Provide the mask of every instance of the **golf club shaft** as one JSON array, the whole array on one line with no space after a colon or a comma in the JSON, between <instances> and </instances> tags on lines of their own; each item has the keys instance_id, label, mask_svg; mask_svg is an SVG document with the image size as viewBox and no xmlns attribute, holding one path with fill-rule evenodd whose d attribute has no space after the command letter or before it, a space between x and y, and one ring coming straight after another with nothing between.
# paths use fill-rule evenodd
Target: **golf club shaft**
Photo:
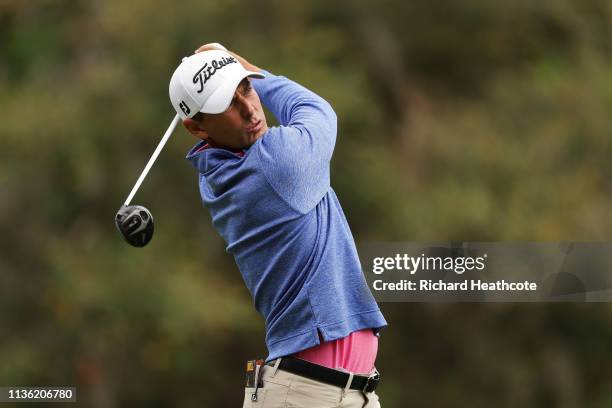
<instances>
[{"instance_id":1,"label":"golf club shaft","mask_svg":"<svg viewBox=\"0 0 612 408\"><path fill-rule=\"evenodd\" d=\"M180 119L179 115L177 114L172 121L147 164L141 174L129 195L125 201L124 206L128 206L135 194L138 190L142 182L146 176L169 138L176 127Z\"/></svg>"}]
</instances>

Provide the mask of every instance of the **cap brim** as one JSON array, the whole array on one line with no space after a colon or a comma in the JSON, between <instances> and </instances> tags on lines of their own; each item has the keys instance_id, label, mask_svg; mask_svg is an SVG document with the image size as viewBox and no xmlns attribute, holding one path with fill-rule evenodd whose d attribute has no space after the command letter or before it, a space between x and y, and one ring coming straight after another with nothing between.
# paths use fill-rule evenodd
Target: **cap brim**
<instances>
[{"instance_id":1,"label":"cap brim","mask_svg":"<svg viewBox=\"0 0 612 408\"><path fill-rule=\"evenodd\" d=\"M248 77L261 78L266 78L263 73L245 70L244 74L226 82L213 92L204 105L200 110L201 113L216 114L223 113L228 109L230 105L237 87L244 78Z\"/></svg>"}]
</instances>

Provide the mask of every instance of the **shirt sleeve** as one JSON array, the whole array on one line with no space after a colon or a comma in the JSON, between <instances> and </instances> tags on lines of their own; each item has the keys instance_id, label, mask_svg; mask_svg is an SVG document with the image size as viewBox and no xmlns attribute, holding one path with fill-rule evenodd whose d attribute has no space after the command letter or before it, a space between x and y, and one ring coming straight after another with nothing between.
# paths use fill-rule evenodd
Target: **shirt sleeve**
<instances>
[{"instance_id":1,"label":"shirt sleeve","mask_svg":"<svg viewBox=\"0 0 612 408\"><path fill-rule=\"evenodd\" d=\"M337 129L337 118L330 104L316 94L291 80L263 71L266 75L265 79L251 81L262 102L276 117L281 126L270 128L262 138L258 151L262 169L273 188L288 204L301 213L306 213L316 206L330 189L330 162L335 144Z\"/></svg>"}]
</instances>

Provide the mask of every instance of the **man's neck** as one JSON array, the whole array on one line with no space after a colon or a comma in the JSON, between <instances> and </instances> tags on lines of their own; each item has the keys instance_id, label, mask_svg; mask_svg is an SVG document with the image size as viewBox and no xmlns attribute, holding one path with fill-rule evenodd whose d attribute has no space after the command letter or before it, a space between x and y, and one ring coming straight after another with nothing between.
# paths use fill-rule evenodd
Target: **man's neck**
<instances>
[{"instance_id":1,"label":"man's neck","mask_svg":"<svg viewBox=\"0 0 612 408\"><path fill-rule=\"evenodd\" d=\"M205 144L201 147L200 151L209 148L219 148L224 149L237 154L243 155L244 153L243 149L236 148L218 145L211 140L209 138L208 140L204 140Z\"/></svg>"}]
</instances>

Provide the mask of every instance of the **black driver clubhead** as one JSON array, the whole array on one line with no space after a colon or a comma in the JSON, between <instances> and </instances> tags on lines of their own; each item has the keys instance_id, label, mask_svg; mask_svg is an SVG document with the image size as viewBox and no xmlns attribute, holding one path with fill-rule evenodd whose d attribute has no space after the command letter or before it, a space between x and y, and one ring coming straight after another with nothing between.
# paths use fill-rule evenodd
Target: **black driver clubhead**
<instances>
[{"instance_id":1,"label":"black driver clubhead","mask_svg":"<svg viewBox=\"0 0 612 408\"><path fill-rule=\"evenodd\" d=\"M137 205L131 205L127 206L123 205L118 211L115 218L115 222L117 227L127 242L134 247L143 247L147 245L153 237L154 227L153 217L150 211L145 207Z\"/></svg>"}]
</instances>

